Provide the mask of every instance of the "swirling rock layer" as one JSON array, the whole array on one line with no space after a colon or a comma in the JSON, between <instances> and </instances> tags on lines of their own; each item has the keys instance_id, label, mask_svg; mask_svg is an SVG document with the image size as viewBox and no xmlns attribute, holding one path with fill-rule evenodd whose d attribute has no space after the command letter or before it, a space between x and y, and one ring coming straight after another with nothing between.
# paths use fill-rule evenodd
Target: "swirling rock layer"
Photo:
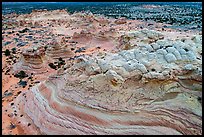
<instances>
[{"instance_id":1,"label":"swirling rock layer","mask_svg":"<svg viewBox=\"0 0 204 137\"><path fill-rule=\"evenodd\" d=\"M34 125L30 127L27 131L37 131L33 129L36 128L40 131L35 134L49 134L202 134L202 107L198 98L201 97L201 89L202 78L201 61L196 58L200 57L196 47L191 47L179 41L158 40L154 45L142 44L130 50L127 50L116 53L108 53L104 56L91 57L87 55L76 59L71 66L60 75L54 75L49 77L49 79L38 85L33 88L23 96L19 97L17 102L25 114L32 120ZM192 40L188 42L192 45L195 44ZM192 63L195 65L190 65Z\"/></svg>"},{"instance_id":2,"label":"swirling rock layer","mask_svg":"<svg viewBox=\"0 0 204 137\"><path fill-rule=\"evenodd\" d=\"M65 45L61 45L56 41L52 41L51 45L49 46L48 47L45 53L48 57L50 57L54 59L57 59L61 57L62 58L69 58L73 56L74 54L71 50L70 48Z\"/></svg>"},{"instance_id":3,"label":"swirling rock layer","mask_svg":"<svg viewBox=\"0 0 204 137\"><path fill-rule=\"evenodd\" d=\"M148 92L149 89L155 86L159 86L159 82L154 82L143 89L140 87L130 93L116 91L112 88L108 89L108 94L106 90L101 93L97 93L97 91L86 91L92 93L84 93L75 87L65 86L58 83L66 83L61 79L54 79L43 83L37 87L34 88L24 96L22 96L18 99L19 103L23 106L23 111L31 118L35 125L39 128L41 133L48 134L201 134L202 132L201 126L202 126L201 120L202 112L200 111L201 106L195 95L185 93L186 90L180 87L174 82L169 82L173 85L161 85L165 88L163 92L160 88L155 88ZM91 97L86 94L94 94L101 97ZM153 94L162 94L159 98ZM28 133L35 130L27 129ZM159 93L155 93L157 89ZM119 107L114 107L116 105Z\"/></svg>"},{"instance_id":4,"label":"swirling rock layer","mask_svg":"<svg viewBox=\"0 0 204 137\"><path fill-rule=\"evenodd\" d=\"M15 118L17 121L21 121L21 125L26 134L152 134L187 134L202 135L202 65L202 35L188 36L181 38L180 32L158 32L155 28L154 30L144 29L135 29L136 22L122 18L117 20L100 17L96 17L92 14L78 13L71 15L64 11L34 11L30 15L18 16L18 20L30 19L32 23L37 22L37 26L43 26L47 24L52 27L52 35L50 43L40 47L28 49L23 52L21 60L14 65L14 70L22 70L42 73L48 69L48 63L55 62L62 66L53 74L50 70L50 75L46 74L47 79L36 85L17 97L13 106L17 110L18 114ZM60 43L52 37L62 38Z\"/></svg>"},{"instance_id":5,"label":"swirling rock layer","mask_svg":"<svg viewBox=\"0 0 204 137\"><path fill-rule=\"evenodd\" d=\"M18 72L19 70L23 70L27 72L28 73L32 73L36 74L48 72L47 71L48 68L46 63L45 62L45 52L43 47L35 47L33 48L25 49L22 53L22 54L19 61L13 66L13 68L14 72Z\"/></svg>"}]
</instances>

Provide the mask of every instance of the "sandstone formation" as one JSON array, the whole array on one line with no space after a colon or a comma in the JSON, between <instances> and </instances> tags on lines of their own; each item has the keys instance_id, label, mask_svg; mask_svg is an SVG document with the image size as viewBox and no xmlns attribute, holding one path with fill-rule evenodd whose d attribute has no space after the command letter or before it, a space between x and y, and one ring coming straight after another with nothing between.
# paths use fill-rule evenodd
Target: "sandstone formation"
<instances>
[{"instance_id":1,"label":"sandstone formation","mask_svg":"<svg viewBox=\"0 0 204 137\"><path fill-rule=\"evenodd\" d=\"M61 57L62 58L69 58L73 56L74 54L71 50L71 48L66 45L62 45L56 41L55 40L51 42L50 45L47 46L46 53L45 51L46 56L50 57L54 59L57 59Z\"/></svg>"},{"instance_id":2,"label":"sandstone formation","mask_svg":"<svg viewBox=\"0 0 204 137\"><path fill-rule=\"evenodd\" d=\"M202 98L201 91L202 78L201 59L201 55L196 52L200 50L201 43L189 40L188 44L181 41L161 40L157 40L156 42L149 44L144 43L130 50L126 50L116 53L108 53L104 56L91 57L87 55L77 58L72 65L67 68L62 74L49 76L49 79L34 87L23 96L20 96L15 103L19 105L19 111L23 111L33 122L33 126L30 126L27 130L28 133L45 134L202 134L202 107L198 98ZM22 121L31 122L30 120L21 118ZM34 130L36 128L39 130Z\"/></svg>"},{"instance_id":3,"label":"sandstone formation","mask_svg":"<svg viewBox=\"0 0 204 137\"><path fill-rule=\"evenodd\" d=\"M12 109L16 115L12 119L17 122L22 129L24 134L54 134L58 135L83 134L90 135L97 134L101 135L108 134L114 134L171 135L202 135L202 34L181 32L174 30L162 31L158 24L157 28L150 29L142 22L130 20L123 18L117 19L107 18L89 13L79 13L69 14L66 10L44 11L34 11L30 14L15 16L15 18L20 25L17 31L22 32L19 34L22 38L32 32L34 36L27 45L19 46L18 49L22 52L21 56L15 63L11 65L12 70L16 73L22 70L29 74L33 73L39 81L35 85L25 90L13 100ZM142 24L146 28L139 28ZM32 40L34 46L30 46Z\"/></svg>"},{"instance_id":4,"label":"sandstone formation","mask_svg":"<svg viewBox=\"0 0 204 137\"><path fill-rule=\"evenodd\" d=\"M44 47L32 47L34 48L30 48L26 49L23 51L21 56L19 60L13 67L14 72L16 73L20 70L23 70L27 72L28 73L35 73L33 74L45 73L47 71L48 67L47 68L47 63L45 63L45 52Z\"/></svg>"}]
</instances>

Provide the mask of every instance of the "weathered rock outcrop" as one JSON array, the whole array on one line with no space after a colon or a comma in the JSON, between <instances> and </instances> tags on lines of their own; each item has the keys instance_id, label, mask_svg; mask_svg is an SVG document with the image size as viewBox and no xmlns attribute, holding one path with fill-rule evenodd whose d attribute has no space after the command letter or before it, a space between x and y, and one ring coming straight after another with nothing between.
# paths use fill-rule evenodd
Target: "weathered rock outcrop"
<instances>
[{"instance_id":1,"label":"weathered rock outcrop","mask_svg":"<svg viewBox=\"0 0 204 137\"><path fill-rule=\"evenodd\" d=\"M108 53L94 57L88 55L79 57L75 60L67 64L67 69L58 75L49 76L49 79L34 87L23 95L18 97L15 104L19 104L16 108L20 110L20 113L24 113L25 117L18 118L22 123L27 133L38 134L165 134L202 134L202 106L200 101L202 85L202 56L199 54L200 50L201 42L194 39L187 42L166 40L158 40L150 44L141 43L130 50L126 50L115 53ZM26 122L32 122L31 126L27 127Z\"/></svg>"},{"instance_id":2,"label":"weathered rock outcrop","mask_svg":"<svg viewBox=\"0 0 204 137\"><path fill-rule=\"evenodd\" d=\"M13 69L15 73L22 70L26 71L28 73L32 73L36 74L45 73L47 70L48 69L47 64L45 61L46 60L45 57L45 52L44 47L32 47L34 48L30 48L26 49L23 51L21 56L19 60L15 65L14 63Z\"/></svg>"},{"instance_id":3,"label":"weathered rock outcrop","mask_svg":"<svg viewBox=\"0 0 204 137\"><path fill-rule=\"evenodd\" d=\"M130 20L123 18L116 19L92 14L87 12L70 14L65 10L48 11L46 10L33 11L31 14L17 15L10 15L16 17L12 26L12 20L4 24L3 42L11 52L11 56L3 56L6 63L3 63L5 75L10 71L10 67L6 68L7 63L14 63L13 69L15 73L20 71L25 75L30 77L22 82L28 82L28 90L21 93L13 101L11 110L14 114L15 122L23 128L25 134L152 134L167 134L202 135L202 129L202 33L187 31L186 32L170 29L169 26L163 27L165 24L158 24L154 22L144 22L136 20ZM18 85L8 84L8 91L14 87L17 92L19 84ZM12 77L9 73L3 84L7 83ZM15 54L10 50L17 44ZM17 29L6 31L6 27L12 29L17 25ZM19 54L22 49L24 49L19 60ZM29 73L38 74L31 77ZM36 46L29 47L32 43ZM15 35L15 42L13 38Z\"/></svg>"},{"instance_id":4,"label":"weathered rock outcrop","mask_svg":"<svg viewBox=\"0 0 204 137\"><path fill-rule=\"evenodd\" d=\"M75 54L71 51L71 47L67 45L63 44L63 40L62 43L62 44L58 42L55 40L54 40L47 46L46 53L45 51L46 56L50 57L54 59L59 59L60 57L63 58L69 58L73 56Z\"/></svg>"}]
</instances>

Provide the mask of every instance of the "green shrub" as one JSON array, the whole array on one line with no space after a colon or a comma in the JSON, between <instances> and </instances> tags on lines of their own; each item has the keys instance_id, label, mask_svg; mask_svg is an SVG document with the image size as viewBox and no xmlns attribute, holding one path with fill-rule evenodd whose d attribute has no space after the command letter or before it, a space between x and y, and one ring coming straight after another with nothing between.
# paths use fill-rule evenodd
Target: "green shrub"
<instances>
[{"instance_id":1,"label":"green shrub","mask_svg":"<svg viewBox=\"0 0 204 137\"><path fill-rule=\"evenodd\" d=\"M53 63L49 63L49 65L52 69L56 69L56 67Z\"/></svg>"},{"instance_id":2,"label":"green shrub","mask_svg":"<svg viewBox=\"0 0 204 137\"><path fill-rule=\"evenodd\" d=\"M16 77L22 79L26 77L28 77L28 76L24 71L20 71L20 72L14 75L14 77Z\"/></svg>"},{"instance_id":3,"label":"green shrub","mask_svg":"<svg viewBox=\"0 0 204 137\"><path fill-rule=\"evenodd\" d=\"M48 46L45 46L44 49L47 50Z\"/></svg>"},{"instance_id":4,"label":"green shrub","mask_svg":"<svg viewBox=\"0 0 204 137\"><path fill-rule=\"evenodd\" d=\"M11 49L13 54L16 54L16 48L13 48Z\"/></svg>"},{"instance_id":5,"label":"green shrub","mask_svg":"<svg viewBox=\"0 0 204 137\"><path fill-rule=\"evenodd\" d=\"M5 53L5 56L10 56L10 52L7 48L4 53Z\"/></svg>"},{"instance_id":6,"label":"green shrub","mask_svg":"<svg viewBox=\"0 0 204 137\"><path fill-rule=\"evenodd\" d=\"M60 56L59 61L63 61L63 60Z\"/></svg>"}]
</instances>

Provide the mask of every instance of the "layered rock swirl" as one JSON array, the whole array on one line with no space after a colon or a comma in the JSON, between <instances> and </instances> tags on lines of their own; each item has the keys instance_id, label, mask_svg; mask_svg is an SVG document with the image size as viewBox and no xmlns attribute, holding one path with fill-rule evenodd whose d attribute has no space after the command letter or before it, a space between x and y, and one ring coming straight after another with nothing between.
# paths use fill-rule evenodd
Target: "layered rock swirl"
<instances>
[{"instance_id":1,"label":"layered rock swirl","mask_svg":"<svg viewBox=\"0 0 204 137\"><path fill-rule=\"evenodd\" d=\"M54 59L57 59L61 57L62 58L69 58L73 56L75 54L71 51L70 47L67 46L69 45L62 44L58 42L55 40L53 40L50 44L46 50L45 54L47 54L45 55Z\"/></svg>"},{"instance_id":2,"label":"layered rock swirl","mask_svg":"<svg viewBox=\"0 0 204 137\"><path fill-rule=\"evenodd\" d=\"M20 120L27 134L164 134L189 134L202 135L202 108L201 101L202 97L201 93L202 87L202 53L201 36L196 36L191 39L172 41L174 40L161 39L150 43L139 43L131 49L118 52L119 53L106 53L93 57L86 55L82 56L71 62L67 62L67 70L59 70L57 74L49 76L48 80L42 82L17 98L15 102L15 108L25 116L16 118ZM27 123L33 123L28 128Z\"/></svg>"},{"instance_id":3,"label":"layered rock swirl","mask_svg":"<svg viewBox=\"0 0 204 137\"><path fill-rule=\"evenodd\" d=\"M48 68L47 65L47 63L45 63L45 52L44 47L35 47L37 46L29 48L28 49L24 49L21 56L19 60L15 65L14 63L13 69L15 73L21 70L23 70L27 72L28 73L32 73L37 74L46 72Z\"/></svg>"},{"instance_id":4,"label":"layered rock swirl","mask_svg":"<svg viewBox=\"0 0 204 137\"><path fill-rule=\"evenodd\" d=\"M19 60L13 67L14 73L16 73L21 70L23 70L27 72L28 73L39 74L47 72L51 69L50 68L48 65L50 61L51 62L55 61L60 58L66 58L66 59L71 57L75 55L65 43L67 43L63 41L64 39L59 42L54 39L48 44L49 45L43 46L42 45L30 47L26 49L24 49L21 56ZM60 44L63 43L62 45Z\"/></svg>"}]
</instances>

